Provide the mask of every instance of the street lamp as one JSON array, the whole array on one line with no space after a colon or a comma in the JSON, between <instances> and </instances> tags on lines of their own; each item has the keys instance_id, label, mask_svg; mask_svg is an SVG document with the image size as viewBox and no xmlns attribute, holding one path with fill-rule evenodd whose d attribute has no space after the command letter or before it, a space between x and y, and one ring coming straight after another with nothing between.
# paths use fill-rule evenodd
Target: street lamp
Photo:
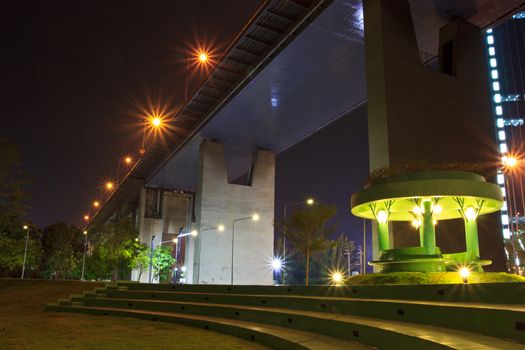
<instances>
[{"instance_id":1,"label":"street lamp","mask_svg":"<svg viewBox=\"0 0 525 350\"><path fill-rule=\"evenodd\" d=\"M114 189L114 183L110 181L107 181L104 186L104 188L108 191L110 191Z\"/></svg>"},{"instance_id":2,"label":"street lamp","mask_svg":"<svg viewBox=\"0 0 525 350\"><path fill-rule=\"evenodd\" d=\"M178 283L180 279L180 275L179 270L180 272L179 265L180 243L179 239L184 237L191 236L195 237L198 235L198 231L194 230L190 231L191 232L182 233L183 228L181 228L179 233L175 239L174 240L177 244L176 251L176 255L175 260L176 258L176 268L175 283Z\"/></svg>"},{"instance_id":3,"label":"street lamp","mask_svg":"<svg viewBox=\"0 0 525 350\"><path fill-rule=\"evenodd\" d=\"M259 215L258 214L254 214L251 216L232 220L232 231L231 252L231 285L233 285L234 277L233 278L234 272L234 248L235 228L235 223L241 221L247 220L250 219L256 222L260 219Z\"/></svg>"},{"instance_id":4,"label":"street lamp","mask_svg":"<svg viewBox=\"0 0 525 350\"><path fill-rule=\"evenodd\" d=\"M210 62L210 53L204 49L200 49L193 53L193 57L192 60L201 66L205 66L209 64ZM189 80L190 58L186 58L186 73L185 90L185 94L184 101L187 101L188 96Z\"/></svg>"},{"instance_id":5,"label":"street lamp","mask_svg":"<svg viewBox=\"0 0 525 350\"><path fill-rule=\"evenodd\" d=\"M508 205L510 239L513 257L511 267L513 264L515 273L519 274L519 259L515 241L515 237L519 237L519 233L515 226L515 221L517 224L517 219L518 215L517 210L516 197L514 191L514 177L518 169L519 171L520 164L522 160L516 155L510 154L502 157L501 160L502 165L501 170L504 175L504 183L506 194L506 201Z\"/></svg>"},{"instance_id":6,"label":"street lamp","mask_svg":"<svg viewBox=\"0 0 525 350\"><path fill-rule=\"evenodd\" d=\"M94 201L93 203L93 207L98 208L99 208L100 204L100 202L98 201Z\"/></svg>"},{"instance_id":7,"label":"street lamp","mask_svg":"<svg viewBox=\"0 0 525 350\"><path fill-rule=\"evenodd\" d=\"M145 118L143 130L143 133L142 146L139 151L139 153L142 157L144 155L146 151L145 146L146 130L148 126L154 131L161 130L164 126L164 116L156 114L152 116L150 116ZM132 159L129 157L127 158L130 158L130 162L127 164L131 164Z\"/></svg>"},{"instance_id":8,"label":"street lamp","mask_svg":"<svg viewBox=\"0 0 525 350\"><path fill-rule=\"evenodd\" d=\"M86 230L84 230L83 233L85 237L84 247L83 258L82 271L81 276L81 280L84 280L85 262L87 246L88 231Z\"/></svg>"},{"instance_id":9,"label":"street lamp","mask_svg":"<svg viewBox=\"0 0 525 350\"><path fill-rule=\"evenodd\" d=\"M148 279L149 283L152 283L152 264L154 248L154 240L156 236L157 235L152 235L150 243L150 253L149 270L149 274Z\"/></svg>"},{"instance_id":10,"label":"street lamp","mask_svg":"<svg viewBox=\"0 0 525 350\"><path fill-rule=\"evenodd\" d=\"M197 283L199 283L201 266L202 239L203 237L201 236L199 242L199 263L197 273ZM202 235L203 232L207 231L216 230L220 232L222 232L225 230L225 226L221 224L216 227L212 227L200 230L201 235Z\"/></svg>"},{"instance_id":11,"label":"street lamp","mask_svg":"<svg viewBox=\"0 0 525 350\"><path fill-rule=\"evenodd\" d=\"M305 205L311 206L315 204L315 200L313 198L309 198L304 201L296 202L285 204L284 207L283 222L286 222L287 212L288 207L307 204ZM283 261L286 261L286 226L283 226L283 252L282 257ZM282 283L284 286L285 282L285 272L283 269L282 278Z\"/></svg>"},{"instance_id":12,"label":"street lamp","mask_svg":"<svg viewBox=\"0 0 525 350\"><path fill-rule=\"evenodd\" d=\"M23 229L26 230L26 239L24 255L23 266L22 270L21 279L24 279L25 270L27 257L28 244L29 236L29 226L24 224Z\"/></svg>"}]
</instances>

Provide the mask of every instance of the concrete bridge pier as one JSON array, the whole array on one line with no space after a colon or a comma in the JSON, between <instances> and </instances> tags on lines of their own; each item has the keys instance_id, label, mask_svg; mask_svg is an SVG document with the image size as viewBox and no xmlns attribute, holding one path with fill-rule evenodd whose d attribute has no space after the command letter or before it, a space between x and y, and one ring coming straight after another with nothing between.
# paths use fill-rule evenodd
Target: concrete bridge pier
<instances>
[{"instance_id":1,"label":"concrete bridge pier","mask_svg":"<svg viewBox=\"0 0 525 350\"><path fill-rule=\"evenodd\" d=\"M200 232L191 249L193 260L192 268L188 275L192 277L193 283L214 284L230 284L232 275L232 249L233 227L235 221L235 238L233 246L233 284L271 285L273 279L272 272L268 267L269 262L273 255L274 235L273 221L274 215L275 157L271 152L262 150L255 152L251 166L245 175L232 183L228 179L223 145L210 140L204 140L200 146L199 177L197 186L195 207L196 219L195 228ZM251 220L254 214L258 215L258 221ZM218 229L219 225L224 225L223 232Z\"/></svg>"},{"instance_id":2,"label":"concrete bridge pier","mask_svg":"<svg viewBox=\"0 0 525 350\"><path fill-rule=\"evenodd\" d=\"M438 60L430 65L422 64L408 0L365 0L364 5L366 72L367 80L370 172L385 167L402 167L411 163L426 163L427 167L437 164L468 163L485 165L489 173L494 173L486 180L493 181L496 174L498 155L491 109L486 57L480 28L460 19L455 19L439 30L439 39L435 52L439 52ZM481 256L493 260L492 269L505 270L502 230L498 213L485 216L484 223L479 229ZM437 242L444 252L454 251L465 245L464 237L455 233L462 230L462 222L442 222L436 229ZM394 247L417 246L419 234L409 225L394 224L395 238ZM377 259L378 251L377 232L373 232L374 259Z\"/></svg>"}]
</instances>

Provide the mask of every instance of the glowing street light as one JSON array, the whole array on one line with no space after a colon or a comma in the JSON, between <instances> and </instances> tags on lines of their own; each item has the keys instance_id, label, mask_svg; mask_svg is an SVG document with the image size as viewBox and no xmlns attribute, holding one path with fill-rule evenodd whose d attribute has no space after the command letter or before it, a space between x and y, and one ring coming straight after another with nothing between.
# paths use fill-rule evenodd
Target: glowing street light
<instances>
[{"instance_id":1,"label":"glowing street light","mask_svg":"<svg viewBox=\"0 0 525 350\"><path fill-rule=\"evenodd\" d=\"M200 52L198 56L198 58L201 64L202 62L203 64L207 62L209 58L207 53L205 52Z\"/></svg>"},{"instance_id":2,"label":"glowing street light","mask_svg":"<svg viewBox=\"0 0 525 350\"><path fill-rule=\"evenodd\" d=\"M259 215L255 213L251 216L237 219L234 219L232 223L232 231L231 252L231 285L233 285L234 277L233 278L234 272L234 249L235 229L235 223L241 221L248 220L252 219L255 223L256 222L260 219Z\"/></svg>"},{"instance_id":3,"label":"glowing street light","mask_svg":"<svg viewBox=\"0 0 525 350\"><path fill-rule=\"evenodd\" d=\"M104 186L107 191L109 191L113 190L115 186L114 186L113 182L109 181L107 182L106 182Z\"/></svg>"},{"instance_id":4,"label":"glowing street light","mask_svg":"<svg viewBox=\"0 0 525 350\"><path fill-rule=\"evenodd\" d=\"M504 167L509 168L513 168L518 164L518 160L515 156L509 155L511 156L506 156L502 157L502 163Z\"/></svg>"},{"instance_id":5,"label":"glowing street light","mask_svg":"<svg viewBox=\"0 0 525 350\"><path fill-rule=\"evenodd\" d=\"M84 248L83 256L82 271L81 276L81 280L84 280L85 262L87 247L88 231L86 230L84 230L83 233L85 237Z\"/></svg>"},{"instance_id":6,"label":"glowing street light","mask_svg":"<svg viewBox=\"0 0 525 350\"><path fill-rule=\"evenodd\" d=\"M23 266L21 275L21 279L24 279L25 270L27 258L28 243L29 237L29 226L27 225L23 225L23 229L26 230L26 240L24 254Z\"/></svg>"},{"instance_id":7,"label":"glowing street light","mask_svg":"<svg viewBox=\"0 0 525 350\"><path fill-rule=\"evenodd\" d=\"M89 221L90 218L89 215L84 215L83 218L85 221Z\"/></svg>"},{"instance_id":8,"label":"glowing street light","mask_svg":"<svg viewBox=\"0 0 525 350\"><path fill-rule=\"evenodd\" d=\"M162 111L156 111L151 114L149 114L145 117L143 131L142 145L138 153L142 156L146 153L145 145L146 135L146 130L149 129L155 132L161 132L165 127L165 116ZM130 160L129 164L133 163L130 156Z\"/></svg>"},{"instance_id":9,"label":"glowing street light","mask_svg":"<svg viewBox=\"0 0 525 350\"><path fill-rule=\"evenodd\" d=\"M284 269L285 262L284 261L281 257L276 256L276 257L271 258L269 261L268 267L275 273L278 274Z\"/></svg>"},{"instance_id":10,"label":"glowing street light","mask_svg":"<svg viewBox=\"0 0 525 350\"><path fill-rule=\"evenodd\" d=\"M186 63L186 71L185 92L185 96L184 100L186 101L188 97L189 77L190 64L190 60L197 63L199 66L204 67L210 64L211 62L210 52L205 49L201 48L194 51L191 58L187 58Z\"/></svg>"},{"instance_id":11,"label":"glowing street light","mask_svg":"<svg viewBox=\"0 0 525 350\"><path fill-rule=\"evenodd\" d=\"M132 160L131 156L127 156L124 158L124 162L128 165L130 165L132 163L133 159Z\"/></svg>"},{"instance_id":12,"label":"glowing street light","mask_svg":"<svg viewBox=\"0 0 525 350\"><path fill-rule=\"evenodd\" d=\"M161 118L157 116L153 117L152 117L150 121L151 125L155 128L159 128L161 127L163 122Z\"/></svg>"},{"instance_id":13,"label":"glowing street light","mask_svg":"<svg viewBox=\"0 0 525 350\"><path fill-rule=\"evenodd\" d=\"M100 202L98 201L93 201L93 207L98 208L99 208L100 204Z\"/></svg>"}]
</instances>

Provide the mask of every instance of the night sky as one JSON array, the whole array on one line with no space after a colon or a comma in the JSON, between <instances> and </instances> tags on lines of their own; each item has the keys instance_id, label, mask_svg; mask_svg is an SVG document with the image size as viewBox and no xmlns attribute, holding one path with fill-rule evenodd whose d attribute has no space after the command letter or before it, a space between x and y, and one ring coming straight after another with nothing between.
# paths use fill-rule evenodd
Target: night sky
<instances>
[{"instance_id":1,"label":"night sky","mask_svg":"<svg viewBox=\"0 0 525 350\"><path fill-rule=\"evenodd\" d=\"M136 154L140 146L142 129L138 126L137 103L144 103L148 97L169 101L175 109L184 100L185 59L196 46L201 45L213 48L217 54L223 51L263 1L224 0L218 1L65 1L14 1L2 4L2 33L0 113L1 117L0 137L6 137L20 148L25 169L34 180L31 190L32 219L40 228L61 219L76 225L93 199L98 196L100 184L107 178L116 176L119 159L127 153ZM204 75L195 72L191 78L192 86L196 87Z\"/></svg>"},{"instance_id":2,"label":"night sky","mask_svg":"<svg viewBox=\"0 0 525 350\"><path fill-rule=\"evenodd\" d=\"M78 226L93 200L97 199L104 181L124 173L123 155L137 154L143 136L137 103L145 104L148 98L158 98L176 108L183 102L186 67L185 59L198 44L210 47L218 54L225 49L260 5L261 1L226 0L220 1L194 1L136 2L37 2L18 4L3 12L3 46L0 101L2 117L1 137L6 137L20 148L25 169L34 180L31 190L32 221L41 228L60 219ZM366 115L364 111L343 118L277 156L276 167L276 222L280 221L284 204L304 200L305 196L313 196L319 201L337 205L338 213L333 222L339 225L335 234L344 233L361 245L362 222L349 213L350 194L360 189L368 172L368 159ZM205 76L195 70L190 80L194 89Z\"/></svg>"}]
</instances>

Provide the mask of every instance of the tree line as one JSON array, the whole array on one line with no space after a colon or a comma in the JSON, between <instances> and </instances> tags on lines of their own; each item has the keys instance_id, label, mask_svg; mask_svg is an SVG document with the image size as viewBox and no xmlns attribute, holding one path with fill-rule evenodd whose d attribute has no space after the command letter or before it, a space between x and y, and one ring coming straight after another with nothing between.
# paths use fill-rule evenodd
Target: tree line
<instances>
[{"instance_id":1,"label":"tree line","mask_svg":"<svg viewBox=\"0 0 525 350\"><path fill-rule=\"evenodd\" d=\"M63 222L58 222L41 229L28 224L30 196L26 186L31 182L28 176L24 173L19 152L16 146L0 137L0 277L20 277L22 272L27 242L27 253L24 276L31 278L80 279L84 264L84 278L90 280L129 279L132 269L136 269L140 275L148 269L151 260L153 275L167 280L170 269L174 262L168 247L157 248L151 255L150 248L137 240L138 233L132 221L128 219L124 219L108 223L90 230L86 236L81 229Z\"/></svg>"}]
</instances>

